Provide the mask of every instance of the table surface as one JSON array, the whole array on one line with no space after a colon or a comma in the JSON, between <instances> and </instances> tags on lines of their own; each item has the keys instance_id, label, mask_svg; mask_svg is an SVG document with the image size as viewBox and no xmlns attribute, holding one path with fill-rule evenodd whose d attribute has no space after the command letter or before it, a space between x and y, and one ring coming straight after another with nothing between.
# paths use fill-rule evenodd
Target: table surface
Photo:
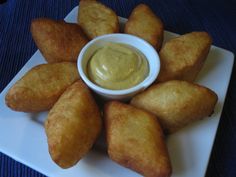
<instances>
[{"instance_id":1,"label":"table surface","mask_svg":"<svg viewBox=\"0 0 236 177\"><path fill-rule=\"evenodd\" d=\"M212 36L214 45L221 47L236 53L236 0L207 0L142 0L102 0L100 1L111 8L120 16L128 18L131 11L138 3L145 3L150 6L155 13L162 19L165 25L165 29L179 34L183 34L189 32L203 30L208 32ZM32 19L40 17L47 17L55 19L63 19L74 7L78 5L78 0L36 0L32 1L22 0L8 0L0 6L0 93L3 89L30 58L37 49L30 34L30 23ZM236 160L236 153L234 152L236 148L236 84L235 80L236 75L236 71L234 66L226 100L217 133L208 167L206 177L236 177L236 172L235 168ZM43 175L1 153L0 154L0 177L43 177Z\"/></svg>"}]
</instances>

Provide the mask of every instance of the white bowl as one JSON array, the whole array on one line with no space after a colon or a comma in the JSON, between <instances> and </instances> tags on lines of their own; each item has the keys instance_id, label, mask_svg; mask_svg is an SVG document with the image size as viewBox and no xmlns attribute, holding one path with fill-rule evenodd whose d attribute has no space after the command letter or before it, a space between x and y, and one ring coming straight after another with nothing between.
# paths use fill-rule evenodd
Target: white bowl
<instances>
[{"instance_id":1,"label":"white bowl","mask_svg":"<svg viewBox=\"0 0 236 177\"><path fill-rule=\"evenodd\" d=\"M138 37L132 35L126 34L114 33L116 34L109 34L98 37L92 40L84 46L79 55L77 63L79 73L82 79L87 85L91 89L98 94L107 99L122 100L126 100L130 98L139 92L143 91L145 89L155 81L157 77L160 70L160 60L158 55L156 51L149 43ZM110 42L126 44L132 46L142 52L146 58L148 62L149 66L149 73L147 77L143 81L136 85L128 89L118 90L113 90L104 88L97 85L92 82L87 76L87 64L91 57L97 49L105 45Z\"/></svg>"}]
</instances>

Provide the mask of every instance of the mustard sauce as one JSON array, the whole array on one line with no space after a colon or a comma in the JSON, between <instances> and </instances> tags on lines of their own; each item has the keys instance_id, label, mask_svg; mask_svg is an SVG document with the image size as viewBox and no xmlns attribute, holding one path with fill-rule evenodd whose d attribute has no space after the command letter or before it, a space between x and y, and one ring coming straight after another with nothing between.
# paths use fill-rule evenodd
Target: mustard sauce
<instances>
[{"instance_id":1,"label":"mustard sauce","mask_svg":"<svg viewBox=\"0 0 236 177\"><path fill-rule=\"evenodd\" d=\"M94 83L104 88L115 90L119 90L126 89L130 88L138 84L144 80L148 76L149 68L147 60L143 54L138 50L131 46L126 44L116 43L109 43L96 51L88 62L87 71L89 79Z\"/></svg>"}]
</instances>

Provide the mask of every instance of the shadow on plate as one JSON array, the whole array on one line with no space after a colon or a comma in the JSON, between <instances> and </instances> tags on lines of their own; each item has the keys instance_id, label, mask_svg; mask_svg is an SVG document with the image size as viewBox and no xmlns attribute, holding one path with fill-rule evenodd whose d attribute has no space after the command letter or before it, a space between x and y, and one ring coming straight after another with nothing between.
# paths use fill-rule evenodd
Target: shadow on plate
<instances>
[{"instance_id":1,"label":"shadow on plate","mask_svg":"<svg viewBox=\"0 0 236 177\"><path fill-rule=\"evenodd\" d=\"M29 118L33 121L37 123L42 125L43 127L44 125L44 121L46 120L48 112L46 111L47 112L33 113L29 113Z\"/></svg>"}]
</instances>

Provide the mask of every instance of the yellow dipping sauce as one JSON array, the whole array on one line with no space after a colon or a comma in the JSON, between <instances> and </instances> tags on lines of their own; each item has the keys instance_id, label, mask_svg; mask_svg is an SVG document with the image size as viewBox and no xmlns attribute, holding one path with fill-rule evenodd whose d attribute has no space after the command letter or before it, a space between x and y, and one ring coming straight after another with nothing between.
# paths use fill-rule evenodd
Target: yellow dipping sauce
<instances>
[{"instance_id":1,"label":"yellow dipping sauce","mask_svg":"<svg viewBox=\"0 0 236 177\"><path fill-rule=\"evenodd\" d=\"M96 51L91 58L88 63L87 71L89 79L94 83L104 88L115 90L127 89L132 87L138 84L144 80L147 76L149 72L149 68L147 60L143 54L138 50L128 45L119 43L109 43Z\"/></svg>"}]
</instances>

